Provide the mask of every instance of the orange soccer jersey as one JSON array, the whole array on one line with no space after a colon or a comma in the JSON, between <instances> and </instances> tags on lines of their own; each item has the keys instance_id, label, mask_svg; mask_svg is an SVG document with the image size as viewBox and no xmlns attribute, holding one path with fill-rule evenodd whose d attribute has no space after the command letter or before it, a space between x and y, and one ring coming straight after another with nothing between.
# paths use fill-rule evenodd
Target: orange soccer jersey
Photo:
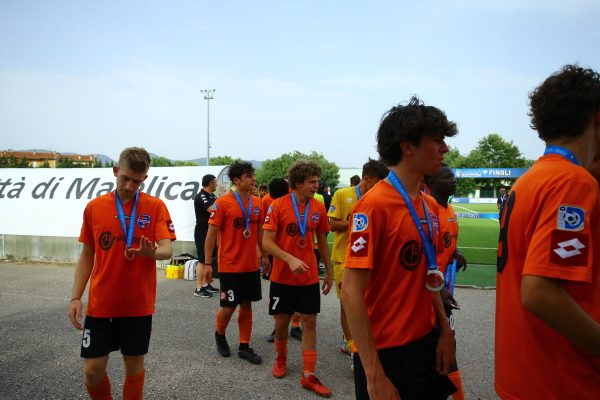
<instances>
[{"instance_id":1,"label":"orange soccer jersey","mask_svg":"<svg viewBox=\"0 0 600 400\"><path fill-rule=\"evenodd\" d=\"M274 200L271 196L270 193L268 193L261 199L262 202L263 219L267 214L268 212L268 209L273 201Z\"/></svg>"},{"instance_id":2,"label":"orange soccer jersey","mask_svg":"<svg viewBox=\"0 0 600 400\"><path fill-rule=\"evenodd\" d=\"M84 211L84 219L78 241L94 247L95 261L90 281L89 296L86 315L106 318L153 315L156 295L156 262L153 258L137 256L131 261L127 260L124 255L126 245L115 202L115 193L111 192L89 202ZM131 217L134 199L123 205L127 226L131 223L135 223L134 232L133 247L138 247L142 234L154 243L166 238L176 240L175 231L166 206L161 200L140 192L135 216Z\"/></svg>"},{"instance_id":3,"label":"orange soccer jersey","mask_svg":"<svg viewBox=\"0 0 600 400\"><path fill-rule=\"evenodd\" d=\"M495 389L502 399L597 399L600 394L600 358L586 354L522 306L520 293L521 280L525 274L559 279L563 281L563 287L581 307L595 319L600 322L600 260L594 260L593 244L598 247L598 184L587 171L558 155L552 154L541 157L526 174L519 179L513 187L503 214L498 255L497 296L496 302Z\"/></svg>"},{"instance_id":4,"label":"orange soccer jersey","mask_svg":"<svg viewBox=\"0 0 600 400\"><path fill-rule=\"evenodd\" d=\"M319 281L316 257L314 253L313 240L314 233L326 233L329 228L324 204L313 198L309 198L309 216L305 237L306 245L302 248L297 245L301 237L290 193L273 201L270 212L265 219L263 229L276 232L275 242L283 250L306 263L311 268L305 273L297 275L290 270L288 264L278 258L274 258L273 267L270 277L271 281L279 283L298 286L311 285ZM305 218L305 206L298 205L301 217Z\"/></svg>"},{"instance_id":5,"label":"orange soccer jersey","mask_svg":"<svg viewBox=\"0 0 600 400\"><path fill-rule=\"evenodd\" d=\"M233 192L225 196L218 198L212 208L209 223L218 227L218 271L227 273L252 272L259 269L257 250L258 236L258 228L263 221L261 198L251 195L252 207L250 221L250 237L246 239L242 236L245 229L245 220L243 212ZM242 199L244 208L248 208L248 198Z\"/></svg>"},{"instance_id":6,"label":"orange soccer jersey","mask_svg":"<svg viewBox=\"0 0 600 400\"><path fill-rule=\"evenodd\" d=\"M404 345L426 335L434 328L435 315L432 303L432 294L425 286L425 279L427 271L426 258L421 238L403 199L393 186L386 181L381 181L362 197L355 207L350 218L351 224L346 256L345 268L371 269L371 274L364 296L377 350ZM437 207L434 199L420 193L412 203L429 238L429 232L421 199L424 198L432 221L434 246L438 247L439 235L439 226L436 211Z\"/></svg>"},{"instance_id":7,"label":"orange soccer jersey","mask_svg":"<svg viewBox=\"0 0 600 400\"><path fill-rule=\"evenodd\" d=\"M440 244L439 248L440 250L437 256L438 263L440 271L445 273L448 265L453 259L457 247L458 227L457 216L451 204L447 204L447 208L438 204L437 210L440 223Z\"/></svg>"}]
</instances>

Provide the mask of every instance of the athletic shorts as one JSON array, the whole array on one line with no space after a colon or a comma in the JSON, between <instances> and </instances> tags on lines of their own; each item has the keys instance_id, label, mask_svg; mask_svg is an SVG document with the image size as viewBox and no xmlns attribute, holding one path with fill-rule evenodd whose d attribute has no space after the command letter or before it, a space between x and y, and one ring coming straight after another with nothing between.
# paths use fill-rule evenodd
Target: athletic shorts
<instances>
[{"instance_id":1,"label":"athletic shorts","mask_svg":"<svg viewBox=\"0 0 600 400\"><path fill-rule=\"evenodd\" d=\"M438 334L435 330L422 338L401 346L386 349L378 350L379 358L386 375L398 390L401 400L446 400L448 396L456 391L456 387L452 383L448 377L437 374L435 367L435 357ZM356 399L361 400L369 399L365 373L358 353L354 353L354 375Z\"/></svg>"},{"instance_id":2,"label":"athletic shorts","mask_svg":"<svg viewBox=\"0 0 600 400\"><path fill-rule=\"evenodd\" d=\"M336 293L338 299L341 299L341 290L344 271L344 264L338 262L334 262L333 270Z\"/></svg>"},{"instance_id":3,"label":"athletic shorts","mask_svg":"<svg viewBox=\"0 0 600 400\"><path fill-rule=\"evenodd\" d=\"M232 273L220 272L220 307L235 307L243 301L249 301L253 302L262 300L262 290L261 285L260 270L256 270L258 271L239 273Z\"/></svg>"},{"instance_id":4,"label":"athletic shorts","mask_svg":"<svg viewBox=\"0 0 600 400\"><path fill-rule=\"evenodd\" d=\"M206 262L205 261L205 249L204 251L205 242L207 234L207 231L195 230L194 234L194 238L198 256L198 261L202 263Z\"/></svg>"},{"instance_id":5,"label":"athletic shorts","mask_svg":"<svg viewBox=\"0 0 600 400\"><path fill-rule=\"evenodd\" d=\"M85 317L80 356L83 358L95 358L105 356L112 352L120 349L122 354L128 356L146 355L148 351L152 327L152 315L135 317L100 318L89 316Z\"/></svg>"},{"instance_id":6,"label":"athletic shorts","mask_svg":"<svg viewBox=\"0 0 600 400\"><path fill-rule=\"evenodd\" d=\"M270 290L269 315L276 315L281 313L291 315L297 312L301 314L316 314L320 313L320 292L319 283L303 286L297 286L271 282Z\"/></svg>"}]
</instances>

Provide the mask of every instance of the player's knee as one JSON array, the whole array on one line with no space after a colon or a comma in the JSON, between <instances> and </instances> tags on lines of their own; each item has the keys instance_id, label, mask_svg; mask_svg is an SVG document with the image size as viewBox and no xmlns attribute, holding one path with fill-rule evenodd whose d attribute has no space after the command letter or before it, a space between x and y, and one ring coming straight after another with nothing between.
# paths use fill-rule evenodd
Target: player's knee
<instances>
[{"instance_id":1,"label":"player's knee","mask_svg":"<svg viewBox=\"0 0 600 400\"><path fill-rule=\"evenodd\" d=\"M316 330L316 315L302 315L302 324L303 330L310 330L308 331Z\"/></svg>"},{"instance_id":2,"label":"player's knee","mask_svg":"<svg viewBox=\"0 0 600 400\"><path fill-rule=\"evenodd\" d=\"M144 368L144 356L124 356L125 373L129 376L135 376L142 372Z\"/></svg>"},{"instance_id":3,"label":"player's knee","mask_svg":"<svg viewBox=\"0 0 600 400\"><path fill-rule=\"evenodd\" d=\"M94 386L100 383L103 379L106 374L106 368L105 364L101 363L93 362L85 362L84 365L84 381L87 385Z\"/></svg>"}]
</instances>

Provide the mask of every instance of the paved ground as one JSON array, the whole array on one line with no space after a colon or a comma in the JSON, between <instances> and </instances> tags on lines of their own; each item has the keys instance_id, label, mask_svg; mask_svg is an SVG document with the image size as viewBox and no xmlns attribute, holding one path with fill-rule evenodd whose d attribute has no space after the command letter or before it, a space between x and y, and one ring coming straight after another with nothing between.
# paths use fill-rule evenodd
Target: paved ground
<instances>
[{"instance_id":1,"label":"paved ground","mask_svg":"<svg viewBox=\"0 0 600 400\"><path fill-rule=\"evenodd\" d=\"M214 345L214 316L218 303L218 298L204 299L192 296L194 282L165 280L163 270L159 270L157 305L150 351L147 361L147 379L145 387L145 399L314 399L318 397L300 388L299 381L301 368L300 343L290 338L288 375L282 380L273 379L271 372L274 355L273 345L264 340L272 328L272 321L267 314L265 299L256 305L254 318L253 347L264 359L264 365L253 366L235 356L225 360L217 354ZM81 361L79 357L80 333L72 328L68 320L67 311L74 268L70 266L6 263L0 264L0 399L70 399L87 398L82 383ZM456 295L464 310L457 312L458 363L462 367L467 399L494 399L493 384L493 323L495 291L458 289ZM353 383L346 357L337 350L342 333L338 323L337 298L332 293L322 299L322 312L318 318L319 350L317 374L333 391L333 397L339 399L353 399ZM119 354L112 353L109 368L114 394L121 393L123 370ZM234 344L239 340L235 322L228 331L229 343ZM268 284L263 281L263 299L268 294Z\"/></svg>"}]
</instances>

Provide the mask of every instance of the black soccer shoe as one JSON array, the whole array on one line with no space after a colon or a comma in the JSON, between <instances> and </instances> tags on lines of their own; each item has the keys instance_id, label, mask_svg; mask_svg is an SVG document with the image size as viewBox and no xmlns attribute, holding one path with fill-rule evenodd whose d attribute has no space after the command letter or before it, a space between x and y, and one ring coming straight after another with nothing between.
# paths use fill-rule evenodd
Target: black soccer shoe
<instances>
[{"instance_id":1,"label":"black soccer shoe","mask_svg":"<svg viewBox=\"0 0 600 400\"><path fill-rule=\"evenodd\" d=\"M216 332L215 333L215 338L216 342L217 350L221 356L226 357L230 357L231 354L229 345L225 336L226 335L221 335Z\"/></svg>"},{"instance_id":2,"label":"black soccer shoe","mask_svg":"<svg viewBox=\"0 0 600 400\"><path fill-rule=\"evenodd\" d=\"M252 348L248 347L243 347L239 349L238 354L240 358L248 360L250 363L255 364L261 364L262 362L262 358L258 355L256 354Z\"/></svg>"}]
</instances>

